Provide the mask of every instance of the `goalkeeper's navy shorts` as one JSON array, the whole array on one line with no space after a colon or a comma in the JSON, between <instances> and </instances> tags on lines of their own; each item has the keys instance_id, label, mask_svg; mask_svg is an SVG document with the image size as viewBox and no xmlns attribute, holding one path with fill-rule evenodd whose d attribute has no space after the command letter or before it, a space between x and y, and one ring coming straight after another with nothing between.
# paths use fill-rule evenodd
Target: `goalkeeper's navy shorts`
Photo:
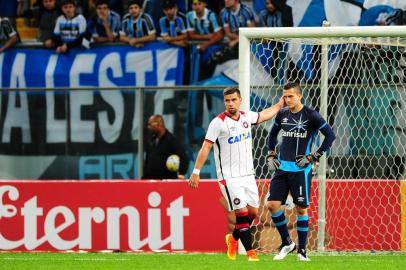
<instances>
[{"instance_id":1,"label":"goalkeeper's navy shorts","mask_svg":"<svg viewBox=\"0 0 406 270\"><path fill-rule=\"evenodd\" d=\"M284 204L290 191L294 203L302 207L309 207L312 176L311 166L310 166L303 171L291 172L277 170L274 174L270 184L268 197L267 200L270 201L280 201Z\"/></svg>"}]
</instances>

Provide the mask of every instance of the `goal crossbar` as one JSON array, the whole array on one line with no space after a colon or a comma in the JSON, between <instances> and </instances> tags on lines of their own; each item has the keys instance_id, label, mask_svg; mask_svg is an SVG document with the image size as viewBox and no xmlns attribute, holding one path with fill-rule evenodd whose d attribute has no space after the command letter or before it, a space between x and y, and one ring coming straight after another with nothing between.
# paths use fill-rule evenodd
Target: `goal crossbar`
<instances>
[{"instance_id":1,"label":"goal crossbar","mask_svg":"<svg viewBox=\"0 0 406 270\"><path fill-rule=\"evenodd\" d=\"M269 27L263 27L239 28L239 36L249 38L247 39L262 38L326 38L349 37L406 37L406 26L367 26L363 27L347 26L342 26L340 27L277 27L273 28Z\"/></svg>"}]
</instances>

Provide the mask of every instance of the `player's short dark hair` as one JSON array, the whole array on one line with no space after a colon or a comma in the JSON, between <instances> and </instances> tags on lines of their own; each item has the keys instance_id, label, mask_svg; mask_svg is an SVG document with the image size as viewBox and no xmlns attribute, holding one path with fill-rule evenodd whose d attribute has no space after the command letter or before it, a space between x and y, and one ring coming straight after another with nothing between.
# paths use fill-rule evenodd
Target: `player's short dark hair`
<instances>
[{"instance_id":1,"label":"player's short dark hair","mask_svg":"<svg viewBox=\"0 0 406 270\"><path fill-rule=\"evenodd\" d=\"M165 9L170 9L176 7L176 0L164 0L162 3L162 8Z\"/></svg>"},{"instance_id":2,"label":"player's short dark hair","mask_svg":"<svg viewBox=\"0 0 406 270\"><path fill-rule=\"evenodd\" d=\"M295 88L297 92L301 94L302 93L300 85L300 83L296 82L288 82L284 85L283 89L286 90L293 88Z\"/></svg>"},{"instance_id":3,"label":"player's short dark hair","mask_svg":"<svg viewBox=\"0 0 406 270\"><path fill-rule=\"evenodd\" d=\"M62 0L60 3L60 7L63 7L65 5L72 4L72 5L76 6L76 1L74 0Z\"/></svg>"},{"instance_id":4,"label":"player's short dark hair","mask_svg":"<svg viewBox=\"0 0 406 270\"><path fill-rule=\"evenodd\" d=\"M110 7L109 2L108 0L97 0L95 4L96 8L97 7L101 5L108 5L106 6Z\"/></svg>"},{"instance_id":5,"label":"player's short dark hair","mask_svg":"<svg viewBox=\"0 0 406 270\"><path fill-rule=\"evenodd\" d=\"M138 5L141 9L143 6L143 0L130 0L128 3L128 7L130 7L132 5Z\"/></svg>"},{"instance_id":6,"label":"player's short dark hair","mask_svg":"<svg viewBox=\"0 0 406 270\"><path fill-rule=\"evenodd\" d=\"M241 96L241 94L239 88L236 86L233 86L225 88L223 92L223 96L224 96L236 93L240 96Z\"/></svg>"}]
</instances>

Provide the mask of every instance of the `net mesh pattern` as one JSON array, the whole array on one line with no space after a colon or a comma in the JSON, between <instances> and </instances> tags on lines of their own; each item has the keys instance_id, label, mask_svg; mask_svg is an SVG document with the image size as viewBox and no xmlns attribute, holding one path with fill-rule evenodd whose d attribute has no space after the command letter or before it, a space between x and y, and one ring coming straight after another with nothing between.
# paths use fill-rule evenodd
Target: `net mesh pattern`
<instances>
[{"instance_id":1,"label":"net mesh pattern","mask_svg":"<svg viewBox=\"0 0 406 270\"><path fill-rule=\"evenodd\" d=\"M304 94L303 103L319 111L321 99L322 55L327 53L328 65L327 120L332 127L337 137L330 151L326 153L327 161L325 247L332 250L399 250L401 246L401 231L402 201L406 195L403 181L398 180L405 179L406 149L406 40L402 38L347 38L311 39L260 39L250 40L250 103L252 111L259 111L277 102L282 95L283 85L289 81L300 82ZM266 164L268 134L273 124L273 119L254 128L254 161L257 179L262 179L259 186L261 198L260 216L254 225L254 240L256 248L265 251L274 251L280 244L280 238L270 219L269 211L266 210L266 195L272 173ZM309 211L310 223L308 242L309 249L317 249L318 189L318 168L314 166L314 172L311 200ZM286 213L291 235L296 240L295 214L288 202ZM321 135L316 141L313 151L322 143Z\"/></svg>"}]
</instances>

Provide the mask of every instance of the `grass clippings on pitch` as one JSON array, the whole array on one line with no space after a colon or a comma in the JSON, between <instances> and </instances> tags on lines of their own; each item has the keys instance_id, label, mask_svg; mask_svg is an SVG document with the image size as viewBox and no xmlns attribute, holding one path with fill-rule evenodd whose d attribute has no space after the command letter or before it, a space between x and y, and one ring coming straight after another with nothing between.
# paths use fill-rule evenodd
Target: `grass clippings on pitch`
<instances>
[{"instance_id":1,"label":"grass clippings on pitch","mask_svg":"<svg viewBox=\"0 0 406 270\"><path fill-rule=\"evenodd\" d=\"M310 253L311 262L299 262L296 258L296 254L290 255L284 260L276 262L272 260L273 254L259 254L260 262L247 262L245 255L239 255L236 261L229 261L224 253L209 254L205 253L112 253L108 254L98 253L0 253L0 270L7 270L37 269L52 270L69 270L92 269L96 270L125 269L163 269L167 270L176 269L193 269L236 270L240 269L303 270L309 269L332 270L344 269L345 270L368 270L377 269L381 270L390 269L406 269L406 253Z\"/></svg>"}]
</instances>

